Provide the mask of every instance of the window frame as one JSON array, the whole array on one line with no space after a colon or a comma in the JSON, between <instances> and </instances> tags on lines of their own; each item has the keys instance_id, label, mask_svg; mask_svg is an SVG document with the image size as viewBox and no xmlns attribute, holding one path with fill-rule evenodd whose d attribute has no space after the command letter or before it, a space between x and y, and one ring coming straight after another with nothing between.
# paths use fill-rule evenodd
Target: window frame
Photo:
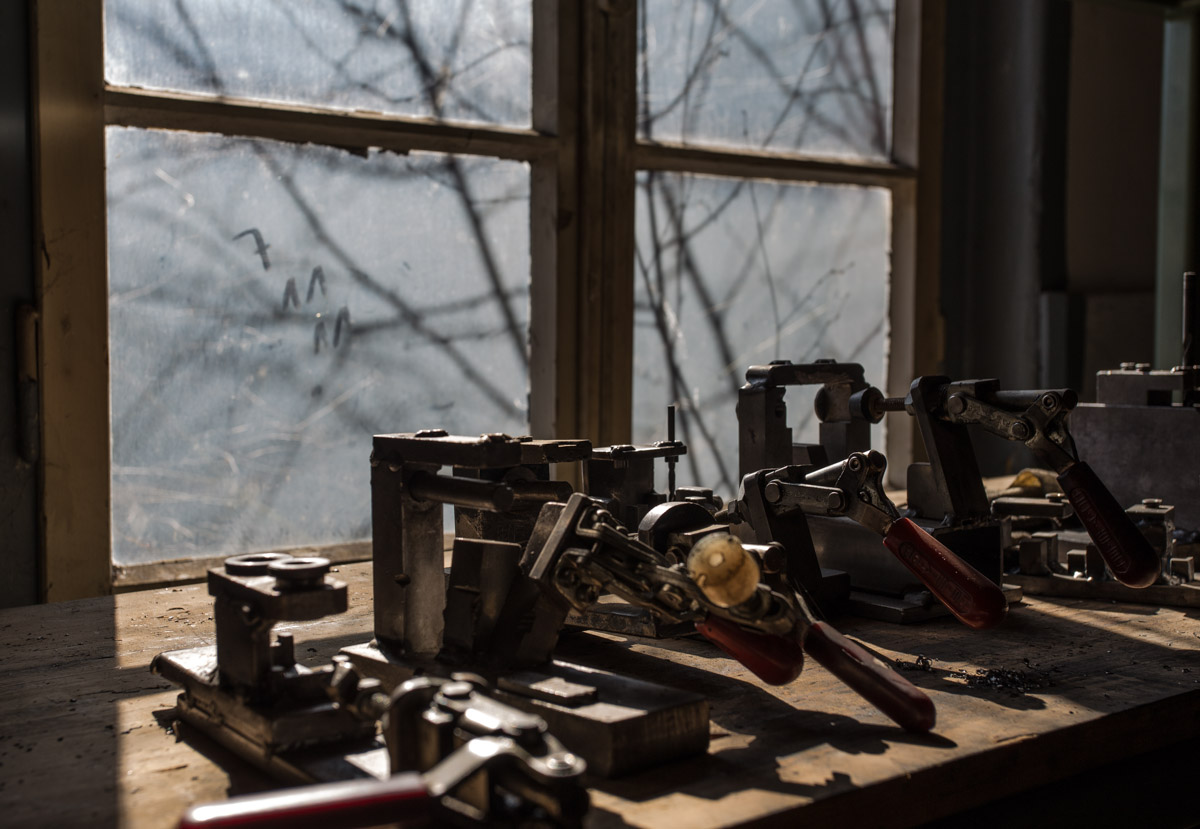
<instances>
[{"instance_id":1,"label":"window frame","mask_svg":"<svg viewBox=\"0 0 1200 829\"><path fill-rule=\"evenodd\" d=\"M531 312L530 317L530 429L535 436L586 437L601 445L628 441L632 426L635 181L639 170L653 170L819 184L854 184L887 188L892 200L889 394L904 393L918 367L935 367L941 355L937 310L937 170L918 168L917 157L940 157L940 34L945 0L895 0L892 156L888 163L835 161L798 154L675 145L637 139L637 0L532 0L532 117L529 129L467 124L109 86L104 81L103 0L32 0L35 220L40 327L38 337L42 443L40 464L42 600L54 601L201 576L215 558L115 568L111 560L111 471L105 135L107 125L177 130L346 147L438 151L530 163ZM894 472L912 459L912 430L892 428L886 446ZM341 560L369 557L369 541L320 549Z\"/></svg>"}]
</instances>

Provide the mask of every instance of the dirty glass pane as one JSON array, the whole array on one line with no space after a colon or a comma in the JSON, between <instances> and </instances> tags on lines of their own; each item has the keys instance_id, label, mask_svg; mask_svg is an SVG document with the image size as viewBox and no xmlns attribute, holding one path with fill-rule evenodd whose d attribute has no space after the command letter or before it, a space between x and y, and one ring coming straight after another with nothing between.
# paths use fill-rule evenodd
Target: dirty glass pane
<instances>
[{"instance_id":1,"label":"dirty glass pane","mask_svg":"<svg viewBox=\"0 0 1200 829\"><path fill-rule=\"evenodd\" d=\"M109 128L108 165L114 559L119 564L364 539L370 536L369 461L372 434L442 427L453 433L526 432L529 262L528 171L526 164L431 154L356 156L339 150L224 137Z\"/></svg>"},{"instance_id":2,"label":"dirty glass pane","mask_svg":"<svg viewBox=\"0 0 1200 829\"><path fill-rule=\"evenodd\" d=\"M860 159L887 159L890 149L891 131L894 0L640 0L639 135L648 140L756 148Z\"/></svg>"},{"instance_id":3,"label":"dirty glass pane","mask_svg":"<svg viewBox=\"0 0 1200 829\"><path fill-rule=\"evenodd\" d=\"M105 0L106 79L114 84L396 114L522 126L530 123L531 79L530 44L532 21L530 0L168 0Z\"/></svg>"},{"instance_id":4,"label":"dirty glass pane","mask_svg":"<svg viewBox=\"0 0 1200 829\"><path fill-rule=\"evenodd\" d=\"M663 438L666 405L677 405L677 434L690 448L678 467L678 485L710 486L726 497L736 493L738 431L735 404L747 367L780 358L802 363L824 358L863 363L868 381L882 388L886 382L889 280L890 193L880 188L802 185L645 172L638 180L634 373L634 439L639 442ZM817 442L818 433L809 395L798 389L787 393L789 419L796 441ZM873 443L883 445L882 432Z\"/></svg>"}]
</instances>

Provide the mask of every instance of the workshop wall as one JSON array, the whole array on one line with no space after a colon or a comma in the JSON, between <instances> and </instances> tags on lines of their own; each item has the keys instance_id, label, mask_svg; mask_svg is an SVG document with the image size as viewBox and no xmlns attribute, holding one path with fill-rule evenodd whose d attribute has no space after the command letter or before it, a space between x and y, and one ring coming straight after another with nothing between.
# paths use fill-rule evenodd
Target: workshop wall
<instances>
[{"instance_id":1,"label":"workshop wall","mask_svg":"<svg viewBox=\"0 0 1200 829\"><path fill-rule=\"evenodd\" d=\"M0 457L0 608L32 603L38 599L36 508L36 466L17 456L17 437L19 433L14 322L19 304L34 302L32 250L29 120L29 67L27 6L23 3L0 3L0 247L4 252L4 264L0 272Z\"/></svg>"},{"instance_id":2,"label":"workshop wall","mask_svg":"<svg viewBox=\"0 0 1200 829\"><path fill-rule=\"evenodd\" d=\"M1154 297L1158 193L1163 27L1160 15L1108 4L1078 3L1072 5L1067 136L1066 203L1066 286L1083 315L1083 328L1076 332L1079 346L1069 381L1076 385L1085 400L1095 400L1095 372L1115 368L1123 361L1152 361L1154 350Z\"/></svg>"}]
</instances>

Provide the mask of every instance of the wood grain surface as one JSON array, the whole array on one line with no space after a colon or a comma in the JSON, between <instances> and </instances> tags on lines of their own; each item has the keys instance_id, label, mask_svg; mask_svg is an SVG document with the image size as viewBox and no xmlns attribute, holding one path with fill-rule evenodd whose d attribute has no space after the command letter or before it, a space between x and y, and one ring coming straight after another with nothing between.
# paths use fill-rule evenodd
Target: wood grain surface
<instances>
[{"instance_id":1,"label":"wood grain surface","mask_svg":"<svg viewBox=\"0 0 1200 829\"><path fill-rule=\"evenodd\" d=\"M789 686L770 689L702 639L652 640L594 634L564 636L561 657L700 692L712 699L710 754L616 781L592 781L592 826L710 826L781 823L820 826L914 825L1106 763L1200 735L1200 630L1195 611L1036 597L1013 609L998 630L976 633L948 619L905 627L845 618L834 622L880 657L911 666L921 655L931 669L905 670L905 675L932 696L939 710L935 734L917 737L902 731L813 663ZM147 670L157 652L213 642L210 600L201 584L0 611L0 639L5 667L0 685L0 826L173 826L186 806L272 786L262 775L203 738L178 739L171 713L177 690ZM279 626L295 633L297 657L310 664L323 663L342 646L368 640L371 623L369 563L338 567L350 587L351 611L319 622ZM1022 671L1028 691L982 686L968 681L980 671Z\"/></svg>"}]
</instances>

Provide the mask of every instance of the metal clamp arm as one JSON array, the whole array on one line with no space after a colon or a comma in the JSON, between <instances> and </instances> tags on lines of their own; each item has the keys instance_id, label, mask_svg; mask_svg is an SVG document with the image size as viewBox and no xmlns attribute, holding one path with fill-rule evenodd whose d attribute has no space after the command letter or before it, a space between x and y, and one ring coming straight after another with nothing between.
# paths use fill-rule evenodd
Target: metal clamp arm
<instances>
[{"instance_id":1,"label":"metal clamp arm","mask_svg":"<svg viewBox=\"0 0 1200 829\"><path fill-rule=\"evenodd\" d=\"M766 488L766 499L783 508L801 508L802 504L817 503L816 514L846 516L881 535L887 548L962 622L977 630L995 626L1005 617L1007 606L1002 591L992 582L910 520L902 518L884 491L882 482L887 458L873 450L866 453L854 453L840 463L806 474L804 484L773 480ZM839 493L840 499L830 494Z\"/></svg>"},{"instance_id":2,"label":"metal clamp arm","mask_svg":"<svg viewBox=\"0 0 1200 829\"><path fill-rule=\"evenodd\" d=\"M1077 396L1070 389L1035 392L993 392L987 402L952 383L947 389L945 409L948 420L961 423L976 423L991 432L1007 439L1021 441L1058 473L1058 480L1112 574L1121 582L1136 589L1154 584L1159 575L1160 563L1156 553L1100 479L1085 462L1080 461L1072 438L1066 426L1066 417L1077 403ZM1018 412L1022 403L1028 404Z\"/></svg>"},{"instance_id":3,"label":"metal clamp arm","mask_svg":"<svg viewBox=\"0 0 1200 829\"><path fill-rule=\"evenodd\" d=\"M663 553L621 532L608 513L597 506L582 512L580 500L569 503L561 515L575 527L557 526L554 535L568 544L548 570L539 558L540 569L575 607L592 603L603 589L673 621L691 621L702 634L769 684L785 684L800 675L806 650L854 690L903 727L917 732L932 729L936 717L932 702L924 694L824 624L816 621L800 597L786 597L762 583L760 562L734 537L723 531L705 535L692 546L685 564L672 564Z\"/></svg>"},{"instance_id":4,"label":"metal clamp arm","mask_svg":"<svg viewBox=\"0 0 1200 829\"><path fill-rule=\"evenodd\" d=\"M945 396L942 406L947 422L978 426L1003 439L1022 442L1038 456L1040 460L1061 473L1079 458L1066 424L1067 416L1077 403L1077 395L1070 389L1035 391L993 391L984 399L975 393L976 384L951 384L945 386Z\"/></svg>"}]
</instances>

